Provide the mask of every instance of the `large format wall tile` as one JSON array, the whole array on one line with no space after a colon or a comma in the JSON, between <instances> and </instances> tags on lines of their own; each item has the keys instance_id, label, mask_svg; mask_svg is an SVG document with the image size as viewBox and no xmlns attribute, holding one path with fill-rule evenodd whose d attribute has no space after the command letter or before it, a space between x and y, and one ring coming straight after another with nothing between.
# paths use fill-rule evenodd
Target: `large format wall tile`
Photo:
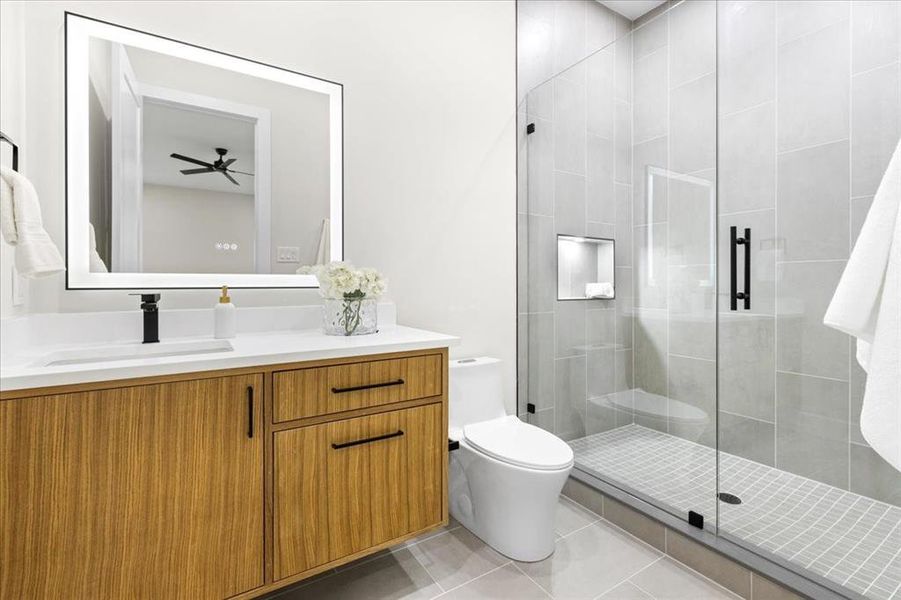
<instances>
[{"instance_id":1,"label":"large format wall tile","mask_svg":"<svg viewBox=\"0 0 901 600\"><path fill-rule=\"evenodd\" d=\"M668 23L669 15L668 14L639 25L632 33L633 59L636 62L668 44Z\"/></svg>"},{"instance_id":2,"label":"large format wall tile","mask_svg":"<svg viewBox=\"0 0 901 600\"><path fill-rule=\"evenodd\" d=\"M517 215L517 313L525 313L529 312L528 284L528 251L529 247L528 242L528 215L519 213Z\"/></svg>"},{"instance_id":3,"label":"large format wall tile","mask_svg":"<svg viewBox=\"0 0 901 600\"><path fill-rule=\"evenodd\" d=\"M554 215L556 232L561 234L578 235L586 235L586 180L584 176L559 171L554 173Z\"/></svg>"},{"instance_id":4,"label":"large format wall tile","mask_svg":"<svg viewBox=\"0 0 901 600\"><path fill-rule=\"evenodd\" d=\"M782 263L779 267L780 272L778 294L777 353L779 370L848 380L849 341L847 335L824 325L822 320L845 265L845 261Z\"/></svg>"},{"instance_id":5,"label":"large format wall tile","mask_svg":"<svg viewBox=\"0 0 901 600\"><path fill-rule=\"evenodd\" d=\"M775 423L763 421L729 413L721 410L718 414L719 440L719 449L724 452L758 462L770 466L775 466Z\"/></svg>"},{"instance_id":6,"label":"large format wall tile","mask_svg":"<svg viewBox=\"0 0 901 600\"><path fill-rule=\"evenodd\" d=\"M616 206L614 182L614 145L612 140L593 135L588 133L587 166L588 173L586 207L587 211L584 217L589 221L608 223L616 223Z\"/></svg>"},{"instance_id":7,"label":"large format wall tile","mask_svg":"<svg viewBox=\"0 0 901 600\"><path fill-rule=\"evenodd\" d=\"M535 131L527 136L528 152L527 196L526 200L527 208L526 212L530 214L550 216L554 215L554 202L553 133L554 127L552 122L541 119L531 119L535 126Z\"/></svg>"},{"instance_id":8,"label":"large format wall tile","mask_svg":"<svg viewBox=\"0 0 901 600\"><path fill-rule=\"evenodd\" d=\"M719 393L719 405L722 410L760 420L773 422L775 418L775 319L770 316L728 313L720 315L718 345Z\"/></svg>"},{"instance_id":9,"label":"large format wall tile","mask_svg":"<svg viewBox=\"0 0 901 600\"><path fill-rule=\"evenodd\" d=\"M554 229L554 218L533 215L529 217L528 230L529 247L528 252L528 279L529 311L534 312L553 312L556 299L556 235Z\"/></svg>"},{"instance_id":10,"label":"large format wall tile","mask_svg":"<svg viewBox=\"0 0 901 600\"><path fill-rule=\"evenodd\" d=\"M585 302L579 301L557 301L555 315L556 345L556 357L561 358L585 354L586 346L586 317Z\"/></svg>"},{"instance_id":11,"label":"large format wall tile","mask_svg":"<svg viewBox=\"0 0 901 600\"><path fill-rule=\"evenodd\" d=\"M553 29L551 24L526 14L520 14L517 21L517 67L518 99L524 98L528 91L553 75L552 45Z\"/></svg>"},{"instance_id":12,"label":"large format wall tile","mask_svg":"<svg viewBox=\"0 0 901 600\"><path fill-rule=\"evenodd\" d=\"M670 106L669 125L671 150L670 163L672 169L679 173L692 173L706 169L713 169L716 165L716 77L713 73L671 89L670 95Z\"/></svg>"},{"instance_id":13,"label":"large format wall tile","mask_svg":"<svg viewBox=\"0 0 901 600\"><path fill-rule=\"evenodd\" d=\"M716 361L684 357L670 354L668 368L669 425L668 430L671 434L712 447L716 445L716 428L717 418L716 395ZM686 404L698 409L707 415L707 422L703 423L677 418L682 408L678 403Z\"/></svg>"},{"instance_id":14,"label":"large format wall tile","mask_svg":"<svg viewBox=\"0 0 901 600\"><path fill-rule=\"evenodd\" d=\"M632 187L621 184L615 184L615 231L616 235L615 246L615 266L632 266Z\"/></svg>"},{"instance_id":15,"label":"large format wall tile","mask_svg":"<svg viewBox=\"0 0 901 600\"><path fill-rule=\"evenodd\" d=\"M690 2L684 2L673 8L669 14L670 80L671 87L675 87L714 71L716 67L716 3L712 0L697 0Z\"/></svg>"},{"instance_id":16,"label":"large format wall tile","mask_svg":"<svg viewBox=\"0 0 901 600\"><path fill-rule=\"evenodd\" d=\"M585 435L585 419L587 407L586 372L586 356L559 359L555 361L556 380L555 385L555 426L556 434L565 440L571 440Z\"/></svg>"},{"instance_id":17,"label":"large format wall tile","mask_svg":"<svg viewBox=\"0 0 901 600\"><path fill-rule=\"evenodd\" d=\"M789 261L847 259L849 254L848 224L850 219L848 142L846 140L778 155L777 212L777 237L784 245L781 259Z\"/></svg>"},{"instance_id":18,"label":"large format wall tile","mask_svg":"<svg viewBox=\"0 0 901 600\"><path fill-rule=\"evenodd\" d=\"M778 47L778 151L786 151L847 138L849 134L849 92L848 79L850 75L849 22L845 20Z\"/></svg>"},{"instance_id":19,"label":"large format wall tile","mask_svg":"<svg viewBox=\"0 0 901 600\"><path fill-rule=\"evenodd\" d=\"M901 3L896 1L874 0L857 0L851 5L852 37L852 72L857 73L897 61L901 52L901 15Z\"/></svg>"},{"instance_id":20,"label":"large format wall tile","mask_svg":"<svg viewBox=\"0 0 901 600\"><path fill-rule=\"evenodd\" d=\"M554 169L585 175L586 137L586 108L585 85L572 82L558 76L554 81Z\"/></svg>"},{"instance_id":21,"label":"large format wall tile","mask_svg":"<svg viewBox=\"0 0 901 600\"><path fill-rule=\"evenodd\" d=\"M664 222L667 217L667 206L668 190L667 179L659 175L655 176L650 184L654 189L649 188L649 168L667 169L669 163L668 156L668 137L660 137L635 145L632 154L634 169L633 182L633 222L637 225L643 225L649 222Z\"/></svg>"},{"instance_id":22,"label":"large format wall tile","mask_svg":"<svg viewBox=\"0 0 901 600\"><path fill-rule=\"evenodd\" d=\"M717 10L718 96L718 113L724 115L761 104L775 99L775 62L776 45L774 24L776 1L739 0L718 1ZM728 137L721 135L721 141L728 141Z\"/></svg>"},{"instance_id":23,"label":"large format wall tile","mask_svg":"<svg viewBox=\"0 0 901 600\"><path fill-rule=\"evenodd\" d=\"M715 251L715 232L714 228L716 220L715 183L701 177L681 178L667 178L668 198L668 237L667 256L669 265L714 265L716 260ZM713 273L709 279L713 281Z\"/></svg>"},{"instance_id":24,"label":"large format wall tile","mask_svg":"<svg viewBox=\"0 0 901 600\"><path fill-rule=\"evenodd\" d=\"M714 278L711 272L712 265L693 265L689 266L670 266L668 286L669 332L669 353L711 360L715 360L716 350L716 336Z\"/></svg>"},{"instance_id":25,"label":"large format wall tile","mask_svg":"<svg viewBox=\"0 0 901 600\"><path fill-rule=\"evenodd\" d=\"M554 337L554 313L549 313L529 314L528 364L528 383L529 401L537 406L538 410L554 407L555 379L555 368L554 345L551 341Z\"/></svg>"},{"instance_id":26,"label":"large format wall tile","mask_svg":"<svg viewBox=\"0 0 901 600\"><path fill-rule=\"evenodd\" d=\"M649 55L635 61L633 72L634 80L634 98L633 102L634 118L633 129L634 143L639 143L667 134L668 128L668 54L667 49L661 48Z\"/></svg>"},{"instance_id":27,"label":"large format wall tile","mask_svg":"<svg viewBox=\"0 0 901 600\"><path fill-rule=\"evenodd\" d=\"M901 506L901 473L894 468L873 450L869 447L852 443L850 447L850 491L858 493L897 506Z\"/></svg>"},{"instance_id":28,"label":"large format wall tile","mask_svg":"<svg viewBox=\"0 0 901 600\"><path fill-rule=\"evenodd\" d=\"M586 340L589 347L595 349L601 347L611 347L615 344L616 332L615 334L617 310L613 309L587 309L585 314L586 324Z\"/></svg>"},{"instance_id":29,"label":"large format wall tile","mask_svg":"<svg viewBox=\"0 0 901 600\"><path fill-rule=\"evenodd\" d=\"M856 359L856 342L852 342L852 356L850 370L850 418L851 422L850 429L850 441L862 444L867 444L861 432L860 422L867 375Z\"/></svg>"},{"instance_id":30,"label":"large format wall tile","mask_svg":"<svg viewBox=\"0 0 901 600\"><path fill-rule=\"evenodd\" d=\"M665 396L667 387L667 367L668 361L667 342L668 338L667 323L667 312L662 310L642 310L636 314L633 328L634 344L634 355L633 374L636 388L642 389L648 392Z\"/></svg>"},{"instance_id":31,"label":"large format wall tile","mask_svg":"<svg viewBox=\"0 0 901 600\"><path fill-rule=\"evenodd\" d=\"M616 100L631 103L632 97L632 45L632 35L630 34L618 38L613 46L615 67L614 96Z\"/></svg>"},{"instance_id":32,"label":"large format wall tile","mask_svg":"<svg viewBox=\"0 0 901 600\"><path fill-rule=\"evenodd\" d=\"M782 259L782 247L785 242L776 238L775 231L775 210L767 209L721 216L718 240L718 264L720 299L720 310L727 311L730 306L730 227L735 226L739 237L744 236L745 228L751 228L751 313L771 315L775 314L776 262ZM736 254L737 260L737 290L742 291L744 278L744 247L739 247ZM741 314L747 314L742 305Z\"/></svg>"},{"instance_id":33,"label":"large format wall tile","mask_svg":"<svg viewBox=\"0 0 901 600\"><path fill-rule=\"evenodd\" d=\"M615 182L622 184L632 184L632 105L622 101L617 101L615 105Z\"/></svg>"},{"instance_id":34,"label":"large format wall tile","mask_svg":"<svg viewBox=\"0 0 901 600\"><path fill-rule=\"evenodd\" d=\"M775 139L775 102L769 102L762 105L723 117L720 122L718 151L719 201L720 214L775 207L776 144Z\"/></svg>"},{"instance_id":35,"label":"large format wall tile","mask_svg":"<svg viewBox=\"0 0 901 600\"><path fill-rule=\"evenodd\" d=\"M611 393L615 391L615 351L612 347L595 350L590 350L587 354L587 393L589 398L597 398Z\"/></svg>"},{"instance_id":36,"label":"large format wall tile","mask_svg":"<svg viewBox=\"0 0 901 600\"><path fill-rule=\"evenodd\" d=\"M612 141L614 137L614 71L614 52L612 46L589 57L586 62L587 74L587 129L589 134L593 134Z\"/></svg>"},{"instance_id":37,"label":"large format wall tile","mask_svg":"<svg viewBox=\"0 0 901 600\"><path fill-rule=\"evenodd\" d=\"M893 64L856 75L852 79L851 172L852 178L851 195L856 197L874 195L881 180L901 134L901 71L897 62Z\"/></svg>"},{"instance_id":38,"label":"large format wall tile","mask_svg":"<svg viewBox=\"0 0 901 600\"><path fill-rule=\"evenodd\" d=\"M777 21L778 42L782 44L805 35L813 33L837 22L848 19L849 15L849 2L845 0L778 0Z\"/></svg>"},{"instance_id":39,"label":"large format wall tile","mask_svg":"<svg viewBox=\"0 0 901 600\"><path fill-rule=\"evenodd\" d=\"M779 372L777 376L777 415L776 424L777 442L776 467L844 489L848 489L848 382Z\"/></svg>"},{"instance_id":40,"label":"large format wall tile","mask_svg":"<svg viewBox=\"0 0 901 600\"><path fill-rule=\"evenodd\" d=\"M557 0L554 4L554 52L553 61L554 73L559 73L585 57L586 23L586 4L581 0Z\"/></svg>"},{"instance_id":41,"label":"large format wall tile","mask_svg":"<svg viewBox=\"0 0 901 600\"><path fill-rule=\"evenodd\" d=\"M662 309L667 307L667 258L666 254L667 242L667 227L665 222L650 225L635 227L634 232L634 253L635 261L633 273L634 283L634 303L636 307Z\"/></svg>"}]
</instances>

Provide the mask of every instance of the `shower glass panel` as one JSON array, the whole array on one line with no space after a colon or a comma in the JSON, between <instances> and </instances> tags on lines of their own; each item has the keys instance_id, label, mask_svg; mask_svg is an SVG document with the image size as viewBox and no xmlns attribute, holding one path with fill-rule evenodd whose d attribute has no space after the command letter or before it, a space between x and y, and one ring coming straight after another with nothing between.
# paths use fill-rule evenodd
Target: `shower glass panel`
<instances>
[{"instance_id":1,"label":"shower glass panel","mask_svg":"<svg viewBox=\"0 0 901 600\"><path fill-rule=\"evenodd\" d=\"M856 2L721 2L718 6L719 223L718 354L719 492L718 534L831 587L880 600L901 597L901 474L880 457L861 434L860 419L866 376L855 359L855 340L823 324L823 318L901 132L901 67L899 63L901 4L895 0ZM735 258L736 289L732 289L732 254Z\"/></svg>"},{"instance_id":2,"label":"shower glass panel","mask_svg":"<svg viewBox=\"0 0 901 600\"><path fill-rule=\"evenodd\" d=\"M844 595L879 600L901 599L901 475L868 444L860 425L867 376L857 363L854 339L823 325L823 318L901 133L901 1L770 2L685 0L642 22L625 35L529 91L519 109L519 415L567 440L575 452L576 473L588 474L682 518L701 515L705 529ZM573 299L572 289L559 300L558 263L558 236L613 240L615 297ZM600 281L579 280L580 289L605 283Z\"/></svg>"},{"instance_id":3,"label":"shower glass panel","mask_svg":"<svg viewBox=\"0 0 901 600\"><path fill-rule=\"evenodd\" d=\"M571 443L577 467L687 520L690 511L703 517L705 529L716 529L716 102L715 5L711 2L681 4L640 26L530 91L525 100L520 156L525 156L527 176L520 184L519 229L520 265L520 414ZM612 240L615 246L614 266L615 298L558 299L558 236Z\"/></svg>"}]
</instances>

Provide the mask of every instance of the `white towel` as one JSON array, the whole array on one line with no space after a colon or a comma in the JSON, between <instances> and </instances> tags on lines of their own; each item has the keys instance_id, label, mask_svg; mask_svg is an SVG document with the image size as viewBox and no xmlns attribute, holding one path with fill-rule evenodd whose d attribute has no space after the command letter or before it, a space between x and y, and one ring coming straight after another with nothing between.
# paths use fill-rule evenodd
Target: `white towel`
<instances>
[{"instance_id":1,"label":"white towel","mask_svg":"<svg viewBox=\"0 0 901 600\"><path fill-rule=\"evenodd\" d=\"M594 282L585 284L585 296L588 298L612 298L614 295L614 285L610 282Z\"/></svg>"},{"instance_id":2,"label":"white towel","mask_svg":"<svg viewBox=\"0 0 901 600\"><path fill-rule=\"evenodd\" d=\"M15 265L19 274L26 277L34 278L52 275L65 270L63 259L59 251L43 227L40 206L35 189L29 180L19 173L9 168L0 166L0 179L4 180L7 185L0 185L0 218L6 222L2 230L4 238L16 247ZM9 231L10 212L14 226L14 233Z\"/></svg>"},{"instance_id":3,"label":"white towel","mask_svg":"<svg viewBox=\"0 0 901 600\"><path fill-rule=\"evenodd\" d=\"M861 431L869 445L897 470L901 471L901 142L899 142L876 194L865 222L824 319L825 324L857 337L857 360L868 374L861 417Z\"/></svg>"},{"instance_id":4,"label":"white towel","mask_svg":"<svg viewBox=\"0 0 901 600\"><path fill-rule=\"evenodd\" d=\"M104 262L97 251L96 246L96 237L95 230L92 223L88 222L90 251L89 258L89 270L92 272L106 273L108 270Z\"/></svg>"},{"instance_id":5,"label":"white towel","mask_svg":"<svg viewBox=\"0 0 901 600\"><path fill-rule=\"evenodd\" d=\"M330 262L330 219L324 218L322 222L319 242L315 264L320 265L324 265Z\"/></svg>"}]
</instances>

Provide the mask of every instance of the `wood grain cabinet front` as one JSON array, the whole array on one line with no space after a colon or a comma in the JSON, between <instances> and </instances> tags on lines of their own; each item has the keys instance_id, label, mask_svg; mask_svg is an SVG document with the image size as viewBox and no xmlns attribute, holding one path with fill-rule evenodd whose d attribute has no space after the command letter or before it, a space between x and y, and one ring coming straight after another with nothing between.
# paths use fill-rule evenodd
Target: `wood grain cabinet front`
<instances>
[{"instance_id":1,"label":"wood grain cabinet front","mask_svg":"<svg viewBox=\"0 0 901 600\"><path fill-rule=\"evenodd\" d=\"M443 404L434 403L411 408L277 432L275 436L275 580L294 575L323 564L356 554L407 534L440 525L445 517L443 508L444 478Z\"/></svg>"},{"instance_id":2,"label":"wood grain cabinet front","mask_svg":"<svg viewBox=\"0 0 901 600\"><path fill-rule=\"evenodd\" d=\"M274 422L281 422L378 406L393 403L437 396L442 393L443 356L439 353L404 358L364 361L322 367L284 371L274 373Z\"/></svg>"},{"instance_id":3,"label":"wood grain cabinet front","mask_svg":"<svg viewBox=\"0 0 901 600\"><path fill-rule=\"evenodd\" d=\"M0 406L0 599L113 598L153 599L170 598L223 599L264 584L262 406L251 394L263 390L263 375L252 374L6 400Z\"/></svg>"}]
</instances>

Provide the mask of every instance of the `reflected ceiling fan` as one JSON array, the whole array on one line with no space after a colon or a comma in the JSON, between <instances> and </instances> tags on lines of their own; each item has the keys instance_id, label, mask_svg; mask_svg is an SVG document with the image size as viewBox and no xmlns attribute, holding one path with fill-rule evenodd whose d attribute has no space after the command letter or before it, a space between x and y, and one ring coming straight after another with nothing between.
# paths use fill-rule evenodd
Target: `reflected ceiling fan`
<instances>
[{"instance_id":1,"label":"reflected ceiling fan","mask_svg":"<svg viewBox=\"0 0 901 600\"><path fill-rule=\"evenodd\" d=\"M231 176L230 173L236 173L250 176L254 176L254 174L231 169L227 168L236 161L236 158L225 159L228 150L224 148L214 148L219 157L211 163L194 158L175 153L170 154L171 157L183 161L202 166L203 168L188 169L180 170L183 175L192 175L204 173L213 173L217 172L221 173L231 182L236 185L240 185L238 181Z\"/></svg>"}]
</instances>

